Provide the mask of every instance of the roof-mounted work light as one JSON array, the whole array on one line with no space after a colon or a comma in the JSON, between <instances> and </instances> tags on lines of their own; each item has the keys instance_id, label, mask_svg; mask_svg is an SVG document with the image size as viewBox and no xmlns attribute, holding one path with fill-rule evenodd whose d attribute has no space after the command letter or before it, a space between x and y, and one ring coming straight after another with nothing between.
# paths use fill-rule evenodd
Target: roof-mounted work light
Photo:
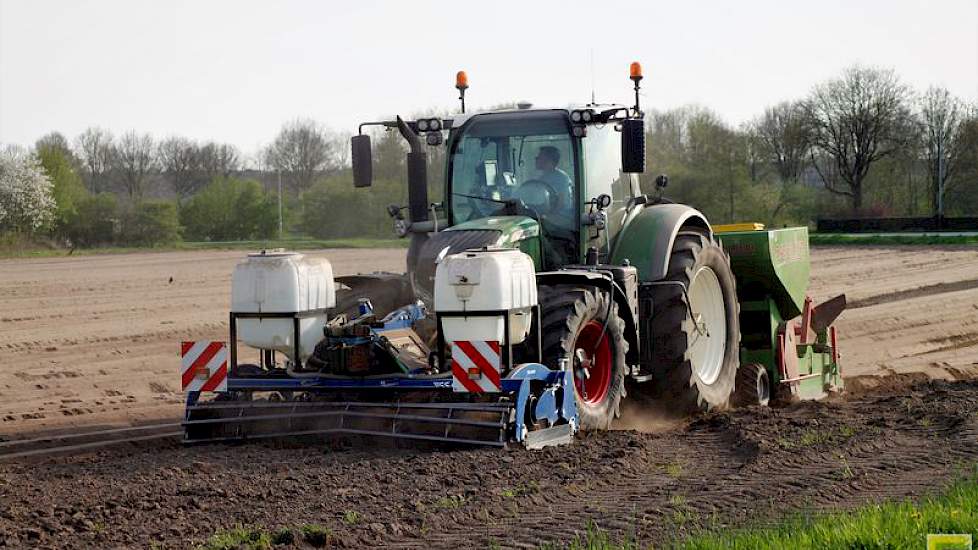
<instances>
[{"instance_id":1,"label":"roof-mounted work light","mask_svg":"<svg viewBox=\"0 0 978 550\"><path fill-rule=\"evenodd\" d=\"M596 117L594 111L590 109L582 109L580 110L575 110L571 111L570 117L572 122L576 124L587 124L596 121Z\"/></svg>"}]
</instances>

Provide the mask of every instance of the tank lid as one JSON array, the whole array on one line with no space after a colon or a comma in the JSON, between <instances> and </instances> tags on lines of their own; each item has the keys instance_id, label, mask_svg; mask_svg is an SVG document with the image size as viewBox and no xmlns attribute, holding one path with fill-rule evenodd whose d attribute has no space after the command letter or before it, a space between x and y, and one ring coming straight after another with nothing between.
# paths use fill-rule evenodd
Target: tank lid
<instances>
[{"instance_id":1,"label":"tank lid","mask_svg":"<svg viewBox=\"0 0 978 550\"><path fill-rule=\"evenodd\" d=\"M271 248L269 249L263 249L258 252L248 254L248 258L276 257L293 256L301 255L297 252L287 251L283 248Z\"/></svg>"},{"instance_id":2,"label":"tank lid","mask_svg":"<svg viewBox=\"0 0 978 550\"><path fill-rule=\"evenodd\" d=\"M521 252L519 249L508 247L484 246L486 247L470 248L463 251L468 257L479 253L504 253Z\"/></svg>"}]
</instances>

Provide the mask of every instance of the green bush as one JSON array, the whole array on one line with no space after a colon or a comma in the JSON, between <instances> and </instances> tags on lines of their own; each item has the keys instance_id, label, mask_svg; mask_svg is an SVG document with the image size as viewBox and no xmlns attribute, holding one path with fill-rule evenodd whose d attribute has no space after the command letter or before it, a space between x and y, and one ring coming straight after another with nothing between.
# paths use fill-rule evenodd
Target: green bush
<instances>
[{"instance_id":1,"label":"green bush","mask_svg":"<svg viewBox=\"0 0 978 550\"><path fill-rule=\"evenodd\" d=\"M77 218L79 203L89 196L80 176L75 170L70 153L58 147L46 146L38 149L37 156L42 167L52 184L52 193L56 206L54 217L54 230L56 234L66 234L68 224L73 218Z\"/></svg>"},{"instance_id":2,"label":"green bush","mask_svg":"<svg viewBox=\"0 0 978 550\"><path fill-rule=\"evenodd\" d=\"M180 240L180 227L175 203L168 201L146 201L132 207L121 216L121 229L118 240L119 244L130 246L154 246L171 244Z\"/></svg>"},{"instance_id":3,"label":"green bush","mask_svg":"<svg viewBox=\"0 0 978 550\"><path fill-rule=\"evenodd\" d=\"M115 194L104 192L99 194L84 196L74 203L72 213L66 216L62 229L70 241L76 246L91 247L109 245L114 241L116 225L119 221L118 205Z\"/></svg>"},{"instance_id":4,"label":"green bush","mask_svg":"<svg viewBox=\"0 0 978 550\"><path fill-rule=\"evenodd\" d=\"M228 178L214 180L195 195L180 209L180 219L186 239L194 241L216 241L253 240L273 237L277 227L277 203L275 197L264 192L259 182Z\"/></svg>"},{"instance_id":5,"label":"green bush","mask_svg":"<svg viewBox=\"0 0 978 550\"><path fill-rule=\"evenodd\" d=\"M391 220L386 211L387 204L396 204L403 205L407 203L406 187L402 182L378 181L369 189L355 189L352 184L352 178L348 172L342 175L318 181L306 192L302 194L302 207L299 217L299 228L304 234L325 239L348 238L394 238Z\"/></svg>"}]
</instances>

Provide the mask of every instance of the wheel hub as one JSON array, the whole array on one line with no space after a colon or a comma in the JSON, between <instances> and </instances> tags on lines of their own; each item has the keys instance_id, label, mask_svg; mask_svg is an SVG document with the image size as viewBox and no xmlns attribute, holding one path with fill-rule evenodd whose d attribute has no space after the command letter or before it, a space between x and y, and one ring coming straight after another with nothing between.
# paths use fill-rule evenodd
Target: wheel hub
<instances>
[{"instance_id":1,"label":"wheel hub","mask_svg":"<svg viewBox=\"0 0 978 550\"><path fill-rule=\"evenodd\" d=\"M688 291L688 298L691 314L687 322L686 333L689 340L688 345L690 359L693 369L700 381L708 385L715 383L721 372L725 353L726 339L726 313L722 289L716 273L710 267L702 266L694 273Z\"/></svg>"},{"instance_id":2,"label":"wheel hub","mask_svg":"<svg viewBox=\"0 0 978 550\"><path fill-rule=\"evenodd\" d=\"M612 352L608 334L603 324L597 321L593 320L585 324L576 338L574 352L574 373L575 389L581 399L585 404L596 405L601 403L605 399L611 383L612 361Z\"/></svg>"}]
</instances>

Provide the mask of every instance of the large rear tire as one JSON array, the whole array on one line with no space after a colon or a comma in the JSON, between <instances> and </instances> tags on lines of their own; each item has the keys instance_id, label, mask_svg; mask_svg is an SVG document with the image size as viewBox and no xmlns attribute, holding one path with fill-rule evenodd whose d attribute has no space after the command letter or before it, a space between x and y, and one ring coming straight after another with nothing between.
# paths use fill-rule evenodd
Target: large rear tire
<instances>
[{"instance_id":1,"label":"large rear tire","mask_svg":"<svg viewBox=\"0 0 978 550\"><path fill-rule=\"evenodd\" d=\"M653 288L652 351L656 372L656 395L668 401L672 409L684 412L723 409L729 406L739 362L739 306L737 301L735 281L728 257L718 243L703 233L690 231L679 233L673 246L666 278Z\"/></svg>"},{"instance_id":2,"label":"large rear tire","mask_svg":"<svg viewBox=\"0 0 978 550\"><path fill-rule=\"evenodd\" d=\"M624 336L625 323L618 315L617 306L607 293L591 288L568 285L540 286L538 293L542 311L543 353L550 368L559 368L563 359L574 368L575 394L580 425L584 429L608 429L615 418L620 415L620 404L625 394L626 356L628 344Z\"/></svg>"}]
</instances>

